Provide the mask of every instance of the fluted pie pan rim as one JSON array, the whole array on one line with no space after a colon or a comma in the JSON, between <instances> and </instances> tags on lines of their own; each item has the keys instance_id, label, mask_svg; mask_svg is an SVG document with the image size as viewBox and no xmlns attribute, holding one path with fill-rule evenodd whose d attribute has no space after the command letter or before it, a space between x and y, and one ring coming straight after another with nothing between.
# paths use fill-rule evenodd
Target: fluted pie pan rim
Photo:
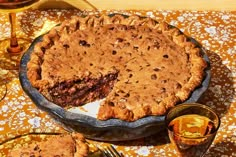
<instances>
[{"instance_id":1,"label":"fluted pie pan rim","mask_svg":"<svg viewBox=\"0 0 236 157\"><path fill-rule=\"evenodd\" d=\"M152 125L156 125L156 123L162 124L164 121L164 116L147 116L143 118L133 121L134 122L123 121L119 119L110 119L102 121L90 116L82 114L73 113L59 106L45 98L37 89L32 86L27 75L27 63L29 62L31 54L33 53L34 46L39 42L41 42L44 35L41 35L35 39L28 50L24 54L21 59L20 66L20 71L19 76L22 87L25 92L38 107L46 111L65 124L82 126L85 127L90 127L90 129L99 130L105 130L111 128L118 128L122 130L132 130L136 128L141 128ZM203 59L207 62L208 66L205 70L205 75L203 80L200 86L193 91L191 95L184 103L193 103L198 101L202 95L207 89L209 84L211 75L210 72L210 62L208 57L204 49L200 45L197 41L192 38L189 38L191 41L200 47L202 55L203 55Z\"/></svg>"}]
</instances>

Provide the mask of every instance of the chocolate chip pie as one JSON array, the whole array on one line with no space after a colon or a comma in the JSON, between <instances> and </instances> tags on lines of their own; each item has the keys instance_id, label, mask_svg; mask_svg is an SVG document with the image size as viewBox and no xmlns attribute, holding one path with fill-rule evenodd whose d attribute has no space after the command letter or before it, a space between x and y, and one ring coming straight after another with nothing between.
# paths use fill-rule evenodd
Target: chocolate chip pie
<instances>
[{"instance_id":1,"label":"chocolate chip pie","mask_svg":"<svg viewBox=\"0 0 236 157\"><path fill-rule=\"evenodd\" d=\"M84 17L75 17L62 23L61 25L54 28L44 36L42 41L36 44L30 60L27 65L27 74L32 85L36 88L48 99L61 107L68 108L72 106L79 106L96 100L105 98L105 100L101 103L97 118L101 120L106 120L112 118L116 118L127 121L133 121L149 115L161 115L166 114L167 110L179 103L184 102L201 83L204 77L204 70L207 65L201 54L200 48L178 29L163 22L158 22L151 18L145 18L134 15L127 17L121 15L107 16L99 16L91 15Z\"/></svg>"},{"instance_id":2,"label":"chocolate chip pie","mask_svg":"<svg viewBox=\"0 0 236 157\"><path fill-rule=\"evenodd\" d=\"M36 142L26 146L20 148L14 149L9 152L8 157L84 157L88 156L89 152L89 148L87 144L86 145L84 136L78 133L74 133L70 134L64 134L47 138L47 140L46 141Z\"/></svg>"}]
</instances>

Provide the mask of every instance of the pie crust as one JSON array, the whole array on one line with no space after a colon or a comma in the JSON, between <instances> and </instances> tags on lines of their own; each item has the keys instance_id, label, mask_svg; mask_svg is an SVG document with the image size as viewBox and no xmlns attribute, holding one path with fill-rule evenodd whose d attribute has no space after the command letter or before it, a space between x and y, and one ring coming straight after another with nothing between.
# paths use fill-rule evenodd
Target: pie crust
<instances>
[{"instance_id":1,"label":"pie crust","mask_svg":"<svg viewBox=\"0 0 236 157\"><path fill-rule=\"evenodd\" d=\"M73 133L71 134L67 134L55 135L51 137L47 138L47 140L46 141L36 142L24 147L11 150L9 154L8 153L8 157L84 157L88 156L89 150L89 146L85 143L85 139L83 135L79 133Z\"/></svg>"},{"instance_id":2,"label":"pie crust","mask_svg":"<svg viewBox=\"0 0 236 157\"><path fill-rule=\"evenodd\" d=\"M42 41L36 44L30 60L27 65L27 75L32 85L36 88L49 100L65 108L73 106L79 106L99 99L106 98L100 106L97 118L101 120L106 120L112 118L116 118L127 121L133 121L149 115L164 115L171 108L177 104L183 102L189 98L194 89L201 85L204 75L204 69L208 66L202 56L200 48L178 29L164 22L158 22L151 18L145 18L135 15L127 17L120 15L115 15L111 17L106 15L100 16L91 15L84 17L75 17L62 23L61 25L54 28L44 36Z\"/></svg>"}]
</instances>

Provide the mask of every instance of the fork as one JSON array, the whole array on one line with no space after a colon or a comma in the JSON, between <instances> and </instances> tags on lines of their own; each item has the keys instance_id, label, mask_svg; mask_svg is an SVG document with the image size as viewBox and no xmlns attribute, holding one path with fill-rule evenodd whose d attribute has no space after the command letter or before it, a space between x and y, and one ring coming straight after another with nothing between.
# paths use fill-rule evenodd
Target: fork
<instances>
[{"instance_id":1,"label":"fork","mask_svg":"<svg viewBox=\"0 0 236 157\"><path fill-rule=\"evenodd\" d=\"M108 146L99 150L103 153L104 157L123 157L123 155L118 152L112 145L110 145Z\"/></svg>"}]
</instances>

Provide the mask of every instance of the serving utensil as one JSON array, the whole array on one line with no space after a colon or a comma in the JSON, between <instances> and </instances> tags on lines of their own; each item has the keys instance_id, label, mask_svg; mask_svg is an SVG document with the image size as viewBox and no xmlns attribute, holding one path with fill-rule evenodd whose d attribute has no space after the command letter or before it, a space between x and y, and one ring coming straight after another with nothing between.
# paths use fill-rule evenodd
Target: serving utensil
<instances>
[{"instance_id":1,"label":"serving utensil","mask_svg":"<svg viewBox=\"0 0 236 157\"><path fill-rule=\"evenodd\" d=\"M109 146L105 146L107 147L101 149L101 148L98 149L102 152L105 157L123 157L123 155L116 150L114 146L110 145Z\"/></svg>"}]
</instances>

